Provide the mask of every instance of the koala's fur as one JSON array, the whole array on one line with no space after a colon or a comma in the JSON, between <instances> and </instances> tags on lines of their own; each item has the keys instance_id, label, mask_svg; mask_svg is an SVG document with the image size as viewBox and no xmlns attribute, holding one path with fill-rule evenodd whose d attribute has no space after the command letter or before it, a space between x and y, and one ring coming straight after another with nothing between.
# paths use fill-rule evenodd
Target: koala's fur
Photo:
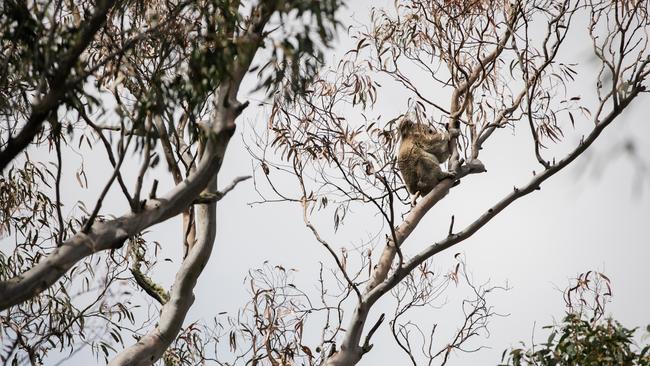
<instances>
[{"instance_id":1,"label":"koala's fur","mask_svg":"<svg viewBox=\"0 0 650 366\"><path fill-rule=\"evenodd\" d=\"M414 122L407 118L403 118L399 126L401 141L398 153L398 166L408 190L414 200L419 196L426 196L441 180L455 176L451 173L442 171L440 165L450 157L450 134L446 131L438 131L424 124Z\"/></svg>"}]
</instances>

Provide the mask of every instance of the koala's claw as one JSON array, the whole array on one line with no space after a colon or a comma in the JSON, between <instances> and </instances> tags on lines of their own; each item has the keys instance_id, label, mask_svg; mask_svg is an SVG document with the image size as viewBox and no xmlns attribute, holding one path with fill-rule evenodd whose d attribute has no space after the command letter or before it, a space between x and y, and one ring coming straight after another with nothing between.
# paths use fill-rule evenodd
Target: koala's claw
<instances>
[{"instance_id":1,"label":"koala's claw","mask_svg":"<svg viewBox=\"0 0 650 366\"><path fill-rule=\"evenodd\" d=\"M412 196L410 206L411 204L411 208L415 207L417 202L415 201L421 196L420 191L418 191Z\"/></svg>"}]
</instances>

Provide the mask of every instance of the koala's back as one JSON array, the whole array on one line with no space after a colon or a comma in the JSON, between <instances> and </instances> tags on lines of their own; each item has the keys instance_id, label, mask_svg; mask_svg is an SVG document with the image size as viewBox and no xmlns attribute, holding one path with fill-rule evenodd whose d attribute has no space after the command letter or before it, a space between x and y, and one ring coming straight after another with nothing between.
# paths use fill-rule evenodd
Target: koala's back
<instances>
[{"instance_id":1,"label":"koala's back","mask_svg":"<svg viewBox=\"0 0 650 366\"><path fill-rule=\"evenodd\" d=\"M437 173L440 169L439 164L435 156L413 143L407 140L405 144L404 140L400 146L398 157L398 167L402 175L402 177L410 194L414 194L419 191L422 196L428 194L438 182Z\"/></svg>"}]
</instances>

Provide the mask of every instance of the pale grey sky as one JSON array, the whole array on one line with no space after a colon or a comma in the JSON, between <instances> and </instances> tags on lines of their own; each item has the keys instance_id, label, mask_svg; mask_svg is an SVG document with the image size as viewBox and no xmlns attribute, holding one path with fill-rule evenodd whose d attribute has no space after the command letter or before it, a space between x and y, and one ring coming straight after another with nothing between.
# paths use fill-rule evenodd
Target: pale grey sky
<instances>
[{"instance_id":1,"label":"pale grey sky","mask_svg":"<svg viewBox=\"0 0 650 366\"><path fill-rule=\"evenodd\" d=\"M509 284L513 289L492 295L490 302L496 312L510 315L491 319L489 338L476 338L470 345L491 347L475 353L454 355L449 365L498 364L502 350L522 340L529 342L536 322L537 342L546 339L540 327L563 317L564 307L560 291L576 273L600 269L612 280L614 292L607 312L628 327L649 325L650 275L650 246L645 225L650 224L650 184L645 180L643 194L634 193L635 167L624 156L608 160L607 151L629 135L645 143L639 146L640 156L650 156L649 140L650 130L646 116L648 97L644 96L606 130L590 152L544 184L540 190L514 203L468 240L436 256L434 266L444 273L452 267L454 253L462 252L477 283L490 280L493 285ZM236 312L248 299L244 278L249 269L259 267L265 261L297 269L296 286L314 290L319 261L334 269L333 261L305 228L299 205L287 204L246 205L258 199L251 181L241 184L219 203L217 237L214 253L195 290L196 301L185 323L211 318L221 311ZM445 236L451 213L456 216L456 228L463 227L517 186L527 183L533 169L539 169L531 152L530 136L527 128L500 130L484 148L481 159L489 170L485 174L469 176L427 215L405 245L405 253L411 254ZM269 112L252 104L240 119L238 129L230 144L220 176L220 185L224 186L237 176L251 174L251 160L242 143L242 138L254 128L263 129ZM146 238L162 242L163 257L173 258L173 263L161 262L153 276L170 285L181 255L181 233L179 219L175 218L155 227ZM91 177L91 189L79 191L73 174L67 174L69 189L63 192L70 202L80 199L92 206L110 171L93 167L94 160L105 161L103 151L98 147L84 158ZM457 302L462 294L452 288L447 293L448 304L442 308L418 312L411 319L419 324L440 323L441 335L455 331L460 311ZM374 338L375 348L363 358L360 365L406 365L407 360L389 335L386 321ZM327 236L333 244L350 248L377 230L362 225L373 220L374 211L357 209L340 234ZM380 89L380 101L370 115L394 116L407 107L404 94L393 88ZM392 1L354 1L343 13L343 22L352 22L351 15L360 23L368 20L370 6L392 6ZM128 210L115 188L101 212L119 214ZM162 164L157 173L149 174L147 180L162 179L159 193L171 184ZM587 95L594 82L594 73L586 74L575 89ZM333 61L350 46L344 33L339 36L341 43L327 59ZM575 59L588 67L589 61L582 43L575 41ZM372 323L382 311L391 312L390 299L383 299L369 318ZM595 177L592 161L608 162L601 175ZM575 144L581 136L569 128L565 131L568 143ZM246 87L242 87L241 99L246 101ZM252 76L247 82L248 87L256 81ZM75 161L67 166L73 173ZM74 362L82 362L83 355ZM72 161L80 158L70 155Z\"/></svg>"}]
</instances>

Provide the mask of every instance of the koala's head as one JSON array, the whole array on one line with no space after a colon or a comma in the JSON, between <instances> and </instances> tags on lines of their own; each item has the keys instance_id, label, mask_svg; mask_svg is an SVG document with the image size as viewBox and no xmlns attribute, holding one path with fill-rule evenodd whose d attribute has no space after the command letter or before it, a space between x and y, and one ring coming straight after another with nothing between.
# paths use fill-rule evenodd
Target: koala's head
<instances>
[{"instance_id":1,"label":"koala's head","mask_svg":"<svg viewBox=\"0 0 650 366\"><path fill-rule=\"evenodd\" d=\"M399 124L399 129L400 135L402 139L415 138L425 138L428 136L433 135L437 132L433 128L425 124L416 122L407 117L403 117Z\"/></svg>"}]
</instances>

